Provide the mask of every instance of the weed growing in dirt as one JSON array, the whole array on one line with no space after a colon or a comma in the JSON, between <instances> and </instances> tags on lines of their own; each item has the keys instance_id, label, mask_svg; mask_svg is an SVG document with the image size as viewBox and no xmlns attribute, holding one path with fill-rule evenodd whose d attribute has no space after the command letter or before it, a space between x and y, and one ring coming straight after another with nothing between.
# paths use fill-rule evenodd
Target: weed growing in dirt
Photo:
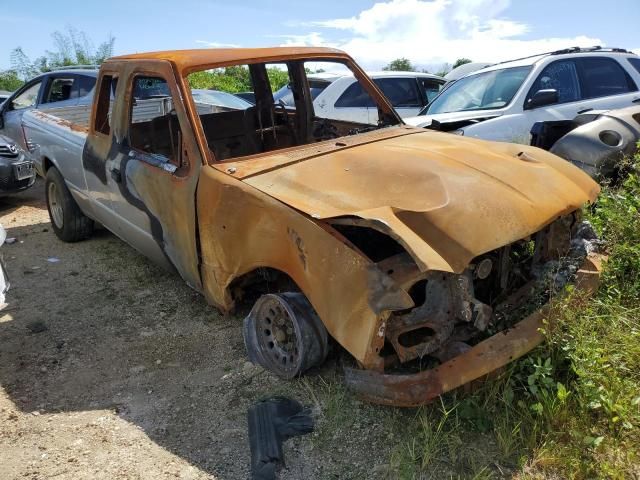
<instances>
[{"instance_id":1,"label":"weed growing in dirt","mask_svg":"<svg viewBox=\"0 0 640 480\"><path fill-rule=\"evenodd\" d=\"M393 478L456 478L450 475L438 477L437 471L455 472L462 478L579 478L638 478L640 474L640 154L629 163L626 179L619 185L604 188L598 203L584 213L607 244L608 261L605 266L600 291L594 298L560 306L557 320L546 328L547 342L529 355L507 367L497 378L487 382L470 396L454 392L441 398L440 402L424 408L416 413L417 424L391 455Z\"/></svg>"}]
</instances>

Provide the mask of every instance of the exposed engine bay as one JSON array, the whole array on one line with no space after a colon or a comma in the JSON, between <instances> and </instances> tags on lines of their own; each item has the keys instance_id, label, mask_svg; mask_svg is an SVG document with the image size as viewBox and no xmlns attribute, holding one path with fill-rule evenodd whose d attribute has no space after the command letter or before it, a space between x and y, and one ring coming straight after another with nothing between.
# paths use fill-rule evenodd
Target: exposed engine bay
<instances>
[{"instance_id":1,"label":"exposed engine bay","mask_svg":"<svg viewBox=\"0 0 640 480\"><path fill-rule=\"evenodd\" d=\"M419 273L408 253L399 253L381 261L376 265L386 272L408 292L415 304L413 308L391 312L384 329L385 343L380 355L384 358L385 370L403 364L403 370L430 368L469 350L472 346L486 337L508 328L532 311L547 303L550 297L570 281L587 254L597 247L598 241L590 225L580 221L575 213L557 220L536 234L478 257L461 274L433 271Z\"/></svg>"}]
</instances>

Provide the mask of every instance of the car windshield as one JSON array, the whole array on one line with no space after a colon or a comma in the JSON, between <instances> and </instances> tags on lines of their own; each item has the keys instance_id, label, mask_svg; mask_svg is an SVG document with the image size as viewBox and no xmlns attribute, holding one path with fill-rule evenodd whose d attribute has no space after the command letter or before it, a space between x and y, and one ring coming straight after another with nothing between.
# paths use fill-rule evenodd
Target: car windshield
<instances>
[{"instance_id":1,"label":"car windshield","mask_svg":"<svg viewBox=\"0 0 640 480\"><path fill-rule=\"evenodd\" d=\"M222 91L212 90L194 89L192 91L192 95L195 102L242 110L249 108L253 105L252 104L232 94Z\"/></svg>"},{"instance_id":2,"label":"car windshield","mask_svg":"<svg viewBox=\"0 0 640 480\"><path fill-rule=\"evenodd\" d=\"M531 66L524 66L490 71L471 75L458 80L445 89L426 107L420 113L420 115L501 108L509 104L531 70Z\"/></svg>"},{"instance_id":3,"label":"car windshield","mask_svg":"<svg viewBox=\"0 0 640 480\"><path fill-rule=\"evenodd\" d=\"M293 95L290 84L287 84L282 87L273 94L274 102L281 102L288 106L295 106ZM308 79L312 100L314 100L331 82L327 80L313 79Z\"/></svg>"}]
</instances>

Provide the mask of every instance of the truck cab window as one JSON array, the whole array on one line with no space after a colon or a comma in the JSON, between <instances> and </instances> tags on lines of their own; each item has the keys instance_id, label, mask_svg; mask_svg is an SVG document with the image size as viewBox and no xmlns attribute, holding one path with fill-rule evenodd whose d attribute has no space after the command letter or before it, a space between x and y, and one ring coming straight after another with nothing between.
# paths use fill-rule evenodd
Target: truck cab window
<instances>
[{"instance_id":1,"label":"truck cab window","mask_svg":"<svg viewBox=\"0 0 640 480\"><path fill-rule=\"evenodd\" d=\"M131 148L159 157L158 161L167 161L180 167L180 152L181 132L177 116L173 106L173 102L168 84L165 79L159 77L143 76L136 76L134 79L129 103L131 108L130 113L129 139Z\"/></svg>"}]
</instances>

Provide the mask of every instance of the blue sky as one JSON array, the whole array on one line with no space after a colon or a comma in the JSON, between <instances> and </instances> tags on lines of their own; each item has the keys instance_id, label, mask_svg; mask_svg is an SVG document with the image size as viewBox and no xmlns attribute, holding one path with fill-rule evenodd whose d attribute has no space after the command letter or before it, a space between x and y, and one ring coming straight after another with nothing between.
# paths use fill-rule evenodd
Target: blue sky
<instances>
[{"instance_id":1,"label":"blue sky","mask_svg":"<svg viewBox=\"0 0 640 480\"><path fill-rule=\"evenodd\" d=\"M394 58L403 56L424 67L450 62L463 55L477 61L496 61L566 46L599 44L640 50L640 37L637 23L640 18L640 0L616 0L605 4L591 0L391 0L377 2L360 0L271 1L163 0L148 1L114 0L107 2L68 0L56 3L49 0L3 0L0 15L3 27L3 41L0 47L0 68L9 68L11 49L21 46L30 57L35 58L51 47L51 33L72 26L87 33L96 44L112 34L116 39L115 54L167 49L200 48L209 45L266 46L285 44L329 45L345 49L367 68L378 68Z\"/></svg>"}]
</instances>

